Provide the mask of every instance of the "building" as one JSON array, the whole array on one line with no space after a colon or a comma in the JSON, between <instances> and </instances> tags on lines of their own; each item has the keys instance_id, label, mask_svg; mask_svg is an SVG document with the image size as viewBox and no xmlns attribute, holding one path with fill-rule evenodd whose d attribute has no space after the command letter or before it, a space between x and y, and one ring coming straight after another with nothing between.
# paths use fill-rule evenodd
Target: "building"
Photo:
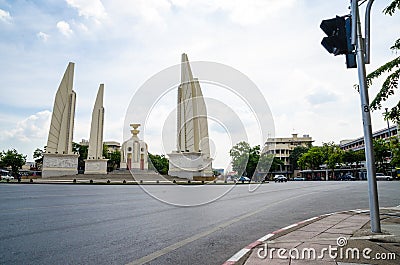
<instances>
[{"instance_id":1,"label":"building","mask_svg":"<svg viewBox=\"0 0 400 265\"><path fill-rule=\"evenodd\" d=\"M121 149L121 159L120 168L132 170L130 169L148 170L148 147L146 143L142 140L140 140L138 136L139 132L138 128L141 124L131 124L132 130L131 128L132 137L123 143Z\"/></svg>"},{"instance_id":2,"label":"building","mask_svg":"<svg viewBox=\"0 0 400 265\"><path fill-rule=\"evenodd\" d=\"M302 146L307 147L311 146L312 142L313 142L312 138L308 135L304 135L300 137L296 134L292 134L292 137L282 138L268 138L265 144L265 150L266 154L272 154L276 157L284 162L284 167L279 171L287 175L292 175L293 171L290 164L289 157L294 148L298 146Z\"/></svg>"},{"instance_id":3,"label":"building","mask_svg":"<svg viewBox=\"0 0 400 265\"><path fill-rule=\"evenodd\" d=\"M112 153L116 151L119 151L121 148L121 144L119 142L113 141L105 141L104 143L107 147L107 151L108 153Z\"/></svg>"},{"instance_id":4,"label":"building","mask_svg":"<svg viewBox=\"0 0 400 265\"><path fill-rule=\"evenodd\" d=\"M340 148L345 151L351 150L355 151L364 149L364 137L359 137L359 138L352 140L344 140L340 141ZM374 140L381 139L388 139L389 137L398 136L397 125L393 125L393 126L373 132L373 138Z\"/></svg>"},{"instance_id":5,"label":"building","mask_svg":"<svg viewBox=\"0 0 400 265\"><path fill-rule=\"evenodd\" d=\"M103 141L104 145L107 145L107 152L109 153L113 153L113 152L121 149L121 144L119 142L115 141ZM79 145L84 146L89 146L89 141L83 138L79 144Z\"/></svg>"}]
</instances>

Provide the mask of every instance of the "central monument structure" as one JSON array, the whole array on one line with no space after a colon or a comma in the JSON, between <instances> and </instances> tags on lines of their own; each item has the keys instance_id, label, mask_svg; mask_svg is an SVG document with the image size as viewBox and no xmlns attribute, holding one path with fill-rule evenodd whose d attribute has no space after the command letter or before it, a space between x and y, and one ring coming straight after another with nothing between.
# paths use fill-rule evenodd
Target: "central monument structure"
<instances>
[{"instance_id":1,"label":"central monument structure","mask_svg":"<svg viewBox=\"0 0 400 265\"><path fill-rule=\"evenodd\" d=\"M56 176L73 175L77 174L78 158L79 155L73 152L72 145L74 122L76 94L73 90L74 63L70 62L66 70L56 93L51 120L46 150L43 156L43 160L42 177L45 178Z\"/></svg>"},{"instance_id":2,"label":"central monument structure","mask_svg":"<svg viewBox=\"0 0 400 265\"><path fill-rule=\"evenodd\" d=\"M103 102L104 88L104 84L100 84L92 114L91 126L89 144L88 152L88 156L85 162L85 174L107 174L107 163L108 159L104 159L103 154L103 141L104 119L104 111Z\"/></svg>"},{"instance_id":3,"label":"central monument structure","mask_svg":"<svg viewBox=\"0 0 400 265\"><path fill-rule=\"evenodd\" d=\"M181 71L181 83L178 88L177 124L177 150L169 154L169 169L168 174L171 176L186 178L192 180L213 180L212 161L210 155L209 136L208 131L207 112L205 103L198 79L193 77L190 65L186 54L182 54Z\"/></svg>"}]
</instances>

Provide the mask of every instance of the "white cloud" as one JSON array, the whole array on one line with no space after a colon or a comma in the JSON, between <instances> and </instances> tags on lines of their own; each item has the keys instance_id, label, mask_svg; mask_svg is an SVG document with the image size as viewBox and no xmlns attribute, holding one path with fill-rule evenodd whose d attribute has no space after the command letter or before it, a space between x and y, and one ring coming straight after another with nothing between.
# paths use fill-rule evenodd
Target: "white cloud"
<instances>
[{"instance_id":1,"label":"white cloud","mask_svg":"<svg viewBox=\"0 0 400 265\"><path fill-rule=\"evenodd\" d=\"M92 18L96 20L104 19L107 15L105 11L105 9L101 1L99 0L66 0L67 3L72 7L77 9L78 11L79 16L83 16L86 18Z\"/></svg>"},{"instance_id":2,"label":"white cloud","mask_svg":"<svg viewBox=\"0 0 400 265\"><path fill-rule=\"evenodd\" d=\"M306 98L310 105L317 106L326 103L330 102L334 102L338 100L338 96L334 93L330 91L322 89L318 89L320 90L313 91L307 94Z\"/></svg>"},{"instance_id":3,"label":"white cloud","mask_svg":"<svg viewBox=\"0 0 400 265\"><path fill-rule=\"evenodd\" d=\"M57 23L57 27L60 32L64 35L68 37L72 35L73 33L72 29L71 29L69 24L67 22L63 21L60 21Z\"/></svg>"},{"instance_id":4,"label":"white cloud","mask_svg":"<svg viewBox=\"0 0 400 265\"><path fill-rule=\"evenodd\" d=\"M43 42L47 42L50 36L50 35L43 32L39 32L38 34L37 32L37 37L43 41Z\"/></svg>"},{"instance_id":5,"label":"white cloud","mask_svg":"<svg viewBox=\"0 0 400 265\"><path fill-rule=\"evenodd\" d=\"M0 9L0 21L2 21L6 23L11 23L12 18L9 12L4 10Z\"/></svg>"},{"instance_id":6,"label":"white cloud","mask_svg":"<svg viewBox=\"0 0 400 265\"><path fill-rule=\"evenodd\" d=\"M29 142L33 140L41 140L46 138L48 133L48 129L50 125L51 112L46 110L35 113L27 118L17 122L16 127L13 129L0 132L0 139L5 140L14 139L18 141L25 142Z\"/></svg>"},{"instance_id":7,"label":"white cloud","mask_svg":"<svg viewBox=\"0 0 400 265\"><path fill-rule=\"evenodd\" d=\"M269 17L278 15L283 9L293 6L296 2L293 0L250 0L246 1L236 0L216 0L211 2L211 4L218 9L221 9L228 12L230 19L235 23L243 25L248 25L257 24Z\"/></svg>"}]
</instances>

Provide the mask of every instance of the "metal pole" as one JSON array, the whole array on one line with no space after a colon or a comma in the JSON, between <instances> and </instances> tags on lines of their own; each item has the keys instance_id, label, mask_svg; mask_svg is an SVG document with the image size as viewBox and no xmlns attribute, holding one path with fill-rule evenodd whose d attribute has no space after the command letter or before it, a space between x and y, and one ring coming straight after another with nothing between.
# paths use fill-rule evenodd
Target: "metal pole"
<instances>
[{"instance_id":1,"label":"metal pole","mask_svg":"<svg viewBox=\"0 0 400 265\"><path fill-rule=\"evenodd\" d=\"M371 231L375 233L381 233L380 219L377 186L375 170L375 161L373 152L372 131L369 101L366 79L366 73L364 57L364 52L362 42L361 23L360 21L357 0L352 0L352 17L356 17L356 24L352 26L356 28L356 45L357 61L359 81L363 125L367 173L369 196L370 215L371 223Z\"/></svg>"},{"instance_id":2,"label":"metal pole","mask_svg":"<svg viewBox=\"0 0 400 265\"><path fill-rule=\"evenodd\" d=\"M390 130L389 119L387 119L388 134L388 138L392 137L391 136ZM385 108L385 113L387 116L388 112L388 108Z\"/></svg>"},{"instance_id":3,"label":"metal pole","mask_svg":"<svg viewBox=\"0 0 400 265\"><path fill-rule=\"evenodd\" d=\"M374 1L375 0L369 0L369 1L366 8L365 19L365 50L366 48L365 55L365 63L368 64L370 63L370 18L371 8Z\"/></svg>"}]
</instances>

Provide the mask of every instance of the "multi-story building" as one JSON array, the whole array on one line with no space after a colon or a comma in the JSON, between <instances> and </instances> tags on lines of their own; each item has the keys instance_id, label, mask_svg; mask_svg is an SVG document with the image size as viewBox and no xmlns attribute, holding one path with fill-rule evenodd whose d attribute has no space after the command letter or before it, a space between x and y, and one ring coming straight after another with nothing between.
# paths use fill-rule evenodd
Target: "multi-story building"
<instances>
[{"instance_id":1,"label":"multi-story building","mask_svg":"<svg viewBox=\"0 0 400 265\"><path fill-rule=\"evenodd\" d=\"M355 151L359 150L364 149L364 137L359 137L359 138L352 140L344 140L340 141L340 148L343 150L351 150ZM378 139L386 139L390 137L396 136L398 135L397 126L398 125L393 125L393 126L373 132L373 139L377 140Z\"/></svg>"},{"instance_id":2,"label":"multi-story building","mask_svg":"<svg viewBox=\"0 0 400 265\"><path fill-rule=\"evenodd\" d=\"M292 134L292 137L282 138L268 138L265 144L265 152L268 154L272 154L276 157L284 162L284 166L280 171L284 174L292 176L293 172L290 164L289 157L294 148L298 146L302 146L307 147L311 146L312 142L313 142L312 138L308 135L304 135L300 137L296 134Z\"/></svg>"},{"instance_id":3,"label":"multi-story building","mask_svg":"<svg viewBox=\"0 0 400 265\"><path fill-rule=\"evenodd\" d=\"M121 144L119 142L115 141L105 141L104 144L107 145L108 151L108 153L112 153L116 151L121 149Z\"/></svg>"}]
</instances>

